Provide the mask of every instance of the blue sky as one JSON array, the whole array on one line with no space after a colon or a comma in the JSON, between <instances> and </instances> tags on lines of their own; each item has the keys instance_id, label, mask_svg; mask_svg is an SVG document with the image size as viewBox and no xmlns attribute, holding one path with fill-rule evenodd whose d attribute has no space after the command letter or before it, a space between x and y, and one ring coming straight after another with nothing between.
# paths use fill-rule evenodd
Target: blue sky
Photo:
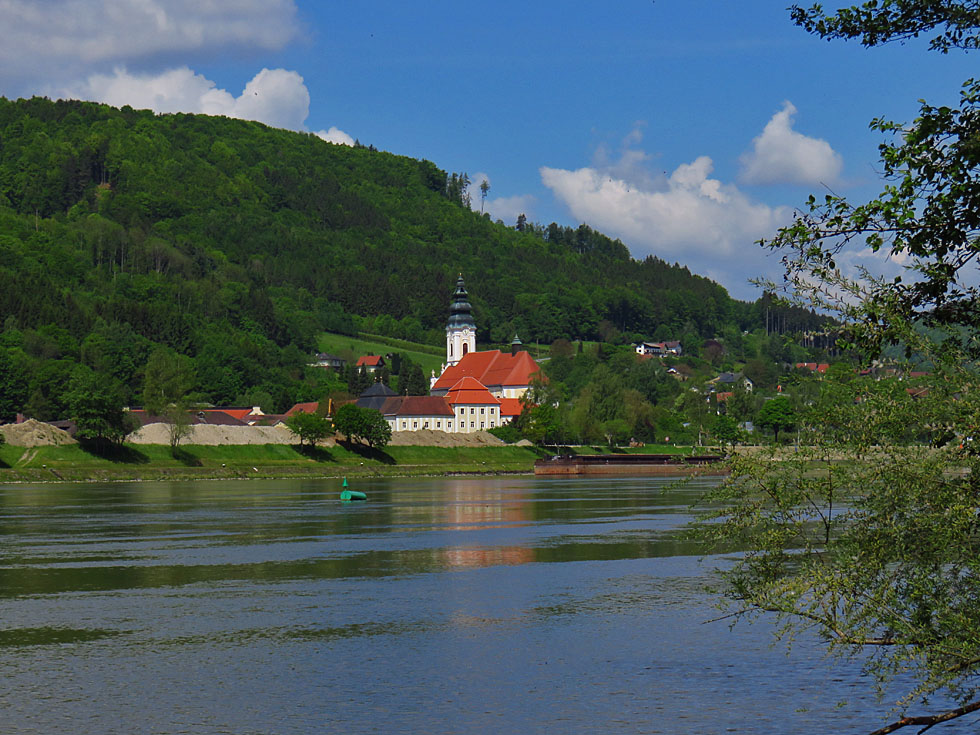
<instances>
[{"instance_id":1,"label":"blue sky","mask_svg":"<svg viewBox=\"0 0 980 735\"><path fill-rule=\"evenodd\" d=\"M442 168L490 182L487 211L510 225L522 211L531 221L575 226L583 222L624 241L636 258L653 254L719 281L740 299L758 295L748 278L778 275L777 261L753 243L787 221L810 193L832 191L862 200L878 192L877 135L867 128L873 117L911 120L922 97L934 104L956 102L960 83L974 75L975 55L927 53L924 41L869 50L854 43L820 41L792 25L783 3L719 0L651 0L618 3L552 2L321 2L295 0L1 0L0 19L6 41L0 48L0 94L11 99L34 94L88 99L155 109L232 115L317 134L337 145L359 140L394 153L429 159ZM474 208L480 209L479 189L473 186Z\"/></svg>"}]
</instances>

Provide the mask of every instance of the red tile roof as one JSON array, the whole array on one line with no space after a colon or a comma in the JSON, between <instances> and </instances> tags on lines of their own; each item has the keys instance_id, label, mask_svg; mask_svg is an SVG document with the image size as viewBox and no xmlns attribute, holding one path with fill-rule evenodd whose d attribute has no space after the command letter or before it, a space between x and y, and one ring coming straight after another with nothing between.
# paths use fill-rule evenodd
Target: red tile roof
<instances>
[{"instance_id":1,"label":"red tile roof","mask_svg":"<svg viewBox=\"0 0 980 735\"><path fill-rule=\"evenodd\" d=\"M357 367L363 366L374 367L378 367L383 361L383 357L376 355L367 355L359 358L356 364Z\"/></svg>"},{"instance_id":2,"label":"red tile roof","mask_svg":"<svg viewBox=\"0 0 980 735\"><path fill-rule=\"evenodd\" d=\"M299 413L309 413L314 414L318 411L319 403L317 402L306 402L304 403L297 403L284 414L285 417L290 417Z\"/></svg>"},{"instance_id":3,"label":"red tile roof","mask_svg":"<svg viewBox=\"0 0 980 735\"><path fill-rule=\"evenodd\" d=\"M828 363L803 362L794 364L796 368L800 369L804 368L816 373L825 374L829 367Z\"/></svg>"},{"instance_id":4,"label":"red tile roof","mask_svg":"<svg viewBox=\"0 0 980 735\"><path fill-rule=\"evenodd\" d=\"M519 416L523 410L523 405L520 399L514 398L503 398L501 401L501 406L500 413L502 418L510 418Z\"/></svg>"},{"instance_id":5,"label":"red tile roof","mask_svg":"<svg viewBox=\"0 0 980 735\"><path fill-rule=\"evenodd\" d=\"M471 377L463 377L452 386L445 398L446 402L451 405L466 404L464 405L481 404L501 405L501 400L493 396L487 388L479 381Z\"/></svg>"},{"instance_id":6,"label":"red tile roof","mask_svg":"<svg viewBox=\"0 0 980 735\"><path fill-rule=\"evenodd\" d=\"M239 426L247 425L244 421L231 414L229 409L210 409L196 410L192 409L188 411L192 424L230 425ZM140 422L141 426L151 423L169 423L168 418L147 413L144 409L131 409L129 413Z\"/></svg>"},{"instance_id":7,"label":"red tile roof","mask_svg":"<svg viewBox=\"0 0 980 735\"><path fill-rule=\"evenodd\" d=\"M522 386L530 384L531 376L539 371L539 366L527 352L521 351L514 355L502 353L498 350L471 352L463 356L456 365L448 367L432 387L435 391L448 390L464 377L476 378L483 386Z\"/></svg>"}]
</instances>

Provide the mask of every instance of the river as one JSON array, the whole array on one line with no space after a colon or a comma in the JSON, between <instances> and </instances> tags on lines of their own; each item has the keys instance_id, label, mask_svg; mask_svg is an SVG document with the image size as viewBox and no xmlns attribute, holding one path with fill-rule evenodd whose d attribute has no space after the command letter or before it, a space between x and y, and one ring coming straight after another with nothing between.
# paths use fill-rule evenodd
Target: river
<instances>
[{"instance_id":1,"label":"river","mask_svg":"<svg viewBox=\"0 0 980 735\"><path fill-rule=\"evenodd\" d=\"M705 622L717 616L709 569L726 560L707 557L681 534L706 480L681 485L650 478L589 479L501 477L358 480L369 501L341 504L337 481L308 480L0 486L0 730L16 734L209 733L736 733L867 732L882 724L889 707L877 704L856 667L824 659L819 642L800 639L791 650L772 644L771 626Z\"/></svg>"}]
</instances>

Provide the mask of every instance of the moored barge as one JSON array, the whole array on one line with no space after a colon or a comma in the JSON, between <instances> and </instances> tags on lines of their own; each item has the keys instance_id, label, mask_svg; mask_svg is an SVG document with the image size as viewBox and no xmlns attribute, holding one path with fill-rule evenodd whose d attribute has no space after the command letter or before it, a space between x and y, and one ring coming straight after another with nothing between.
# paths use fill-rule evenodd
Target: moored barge
<instances>
[{"instance_id":1,"label":"moored barge","mask_svg":"<svg viewBox=\"0 0 980 735\"><path fill-rule=\"evenodd\" d=\"M630 475L663 476L725 475L730 472L724 457L713 455L698 455L692 456L659 454L610 454L608 455L558 455L534 461L534 475Z\"/></svg>"}]
</instances>

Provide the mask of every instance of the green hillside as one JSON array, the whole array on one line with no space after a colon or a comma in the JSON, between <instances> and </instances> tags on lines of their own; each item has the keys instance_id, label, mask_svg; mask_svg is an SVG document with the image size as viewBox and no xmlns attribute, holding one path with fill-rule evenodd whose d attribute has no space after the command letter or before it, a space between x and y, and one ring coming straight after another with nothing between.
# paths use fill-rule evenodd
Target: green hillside
<instances>
[{"instance_id":1,"label":"green hillside","mask_svg":"<svg viewBox=\"0 0 980 735\"><path fill-rule=\"evenodd\" d=\"M432 163L358 147L333 146L311 135L273 129L254 122L194 115L163 115L76 101L0 100L0 421L23 409L42 419L62 416L69 379L82 373L116 387L126 402L138 402L148 355L162 348L191 358L197 397L217 404L254 403L259 395L280 410L295 401L317 399L330 385L324 372L305 368L322 332L383 334L440 347L449 296L459 271L466 276L483 342L507 343L516 331L526 341L549 343L557 338L622 340L635 336L683 339L688 345L717 334L753 328L761 323L760 305L733 301L720 285L654 258L632 261L624 245L590 229L525 224L520 232L469 210L459 175L449 176Z\"/></svg>"},{"instance_id":2,"label":"green hillside","mask_svg":"<svg viewBox=\"0 0 980 735\"><path fill-rule=\"evenodd\" d=\"M370 338L366 335L355 336L336 333L325 333L318 336L317 344L320 350L350 360L362 355L385 355L392 352L398 352L421 367L425 375L429 375L431 370L439 371L445 360L445 350L425 345L380 337Z\"/></svg>"}]
</instances>

